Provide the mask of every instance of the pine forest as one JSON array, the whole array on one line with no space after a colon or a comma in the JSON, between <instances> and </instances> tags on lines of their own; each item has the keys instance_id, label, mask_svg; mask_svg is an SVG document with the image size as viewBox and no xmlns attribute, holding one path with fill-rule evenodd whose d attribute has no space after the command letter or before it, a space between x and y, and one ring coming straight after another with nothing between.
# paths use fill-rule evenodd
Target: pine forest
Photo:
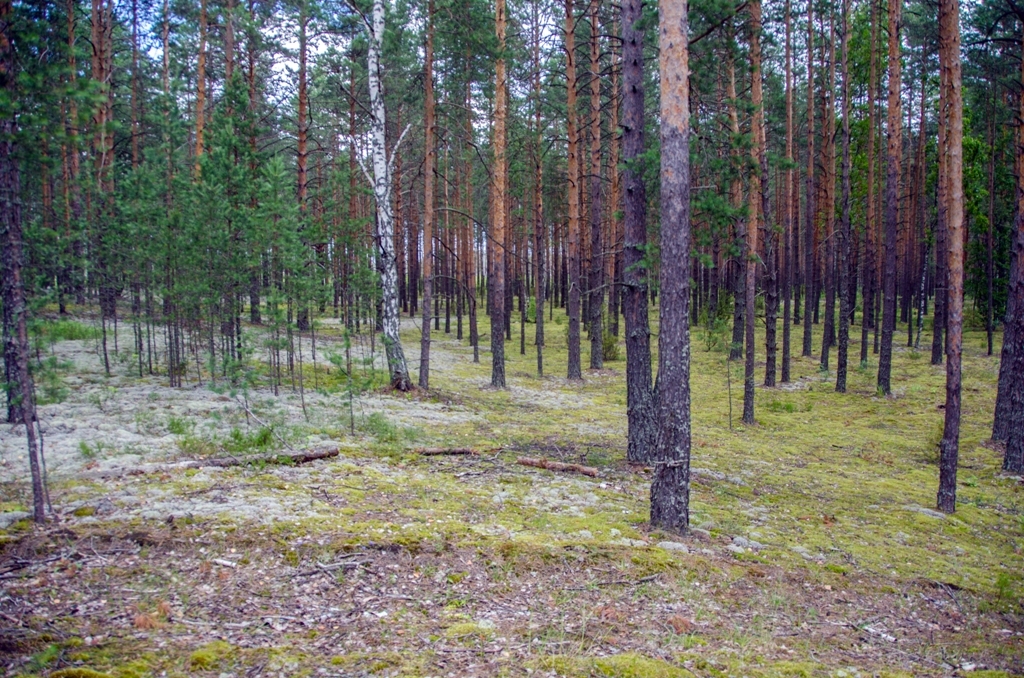
<instances>
[{"instance_id":1,"label":"pine forest","mask_svg":"<svg viewBox=\"0 0 1024 678\"><path fill-rule=\"evenodd\" d=\"M1024 6L1016 0L146 0L0 0L0 300L4 362L0 441L0 675L63 678L219 676L883 677L1024 675Z\"/></svg>"}]
</instances>

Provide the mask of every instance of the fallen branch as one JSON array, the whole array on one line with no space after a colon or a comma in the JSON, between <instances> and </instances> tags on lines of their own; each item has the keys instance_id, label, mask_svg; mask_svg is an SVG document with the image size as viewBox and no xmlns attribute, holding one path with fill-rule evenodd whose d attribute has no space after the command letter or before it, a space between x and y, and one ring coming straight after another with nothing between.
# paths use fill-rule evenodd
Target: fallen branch
<instances>
[{"instance_id":1,"label":"fallen branch","mask_svg":"<svg viewBox=\"0 0 1024 678\"><path fill-rule=\"evenodd\" d=\"M579 473L591 477L598 477L599 471L597 468L585 466L578 464L568 464L539 458L521 457L516 460L517 464L554 471Z\"/></svg>"},{"instance_id":2,"label":"fallen branch","mask_svg":"<svg viewBox=\"0 0 1024 678\"><path fill-rule=\"evenodd\" d=\"M275 465L284 465L301 464L339 456L339 448L333 447L298 452L244 457L222 457L163 464L147 464L132 468L125 468L81 474L85 478L114 479L127 476L135 476L156 473L170 473L178 470L211 467L221 467L221 468L254 464Z\"/></svg>"},{"instance_id":3,"label":"fallen branch","mask_svg":"<svg viewBox=\"0 0 1024 678\"><path fill-rule=\"evenodd\" d=\"M288 454L277 454L252 457L225 457L197 460L187 463L186 468L217 467L227 467L251 464L299 464L339 456L339 448L324 448L326 449L310 450Z\"/></svg>"},{"instance_id":4,"label":"fallen branch","mask_svg":"<svg viewBox=\"0 0 1024 678\"><path fill-rule=\"evenodd\" d=\"M480 456L481 451L471 448L418 448L413 451L419 455L427 456L460 455Z\"/></svg>"}]
</instances>

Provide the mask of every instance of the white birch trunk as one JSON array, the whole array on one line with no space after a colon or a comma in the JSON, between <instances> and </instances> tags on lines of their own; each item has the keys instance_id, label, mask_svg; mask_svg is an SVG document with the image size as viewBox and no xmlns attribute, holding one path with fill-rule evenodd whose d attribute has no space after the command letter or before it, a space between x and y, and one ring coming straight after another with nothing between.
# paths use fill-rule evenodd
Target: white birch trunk
<instances>
[{"instance_id":1,"label":"white birch trunk","mask_svg":"<svg viewBox=\"0 0 1024 678\"><path fill-rule=\"evenodd\" d=\"M396 254L394 247L394 217L391 198L391 166L385 146L386 118L380 71L380 58L384 27L384 0L373 0L372 24L368 24L368 61L370 104L372 123L370 139L373 170L372 182L376 205L377 224L376 235L378 270L381 276L383 333L392 386L399 390L406 391L412 388L405 356L401 346L397 286Z\"/></svg>"}]
</instances>

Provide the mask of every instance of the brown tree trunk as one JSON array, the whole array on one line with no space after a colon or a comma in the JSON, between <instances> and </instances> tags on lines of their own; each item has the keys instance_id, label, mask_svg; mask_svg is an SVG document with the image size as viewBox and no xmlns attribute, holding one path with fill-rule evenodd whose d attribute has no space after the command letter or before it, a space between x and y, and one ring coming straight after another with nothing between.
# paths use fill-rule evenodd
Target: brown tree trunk
<instances>
[{"instance_id":1,"label":"brown tree trunk","mask_svg":"<svg viewBox=\"0 0 1024 678\"><path fill-rule=\"evenodd\" d=\"M0 297L3 303L3 327L5 377L7 384L8 422L25 426L33 495L33 517L38 524L45 521L45 501L41 462L41 453L36 428L37 422L32 377L29 370L29 341L27 329L27 308L22 270L24 264L23 239L21 220L21 195L20 176L14 140L17 129L16 118L12 115L0 120ZM0 0L0 88L12 102L18 99L14 47L12 40L13 9L11 0Z\"/></svg>"},{"instance_id":2,"label":"brown tree trunk","mask_svg":"<svg viewBox=\"0 0 1024 678\"><path fill-rule=\"evenodd\" d=\"M1004 330L992 439L1007 441L1003 464L1003 469L1012 473L1024 474L1024 311L1024 223L1024 96L1018 94L1018 113L1015 130L1016 202L1010 272L1010 284ZM1021 82L1024 85L1024 59L1022 59ZM1024 56L1024 40L1022 40L1022 56Z\"/></svg>"},{"instance_id":3,"label":"brown tree trunk","mask_svg":"<svg viewBox=\"0 0 1024 678\"><path fill-rule=\"evenodd\" d=\"M750 176L746 241L745 320L745 357L743 423L754 424L754 404L755 388L754 381L755 359L755 298L758 251L757 240L763 217L762 210L762 193L767 187L762 185L764 161L764 133L763 88L761 77L761 57L760 40L762 15L760 0L752 0L748 5L751 32L750 43L751 75L752 80L751 97L753 112L751 127L752 144L751 153L754 168Z\"/></svg>"},{"instance_id":4,"label":"brown tree trunk","mask_svg":"<svg viewBox=\"0 0 1024 678\"><path fill-rule=\"evenodd\" d=\"M841 200L842 214L837 247L838 287L840 307L839 314L836 391L843 394L846 390L849 344L849 328L851 311L854 301L851 297L850 275L851 245L851 154L849 58L850 21L850 0L843 0L843 8L841 45L842 109L842 195Z\"/></svg>"},{"instance_id":5,"label":"brown tree trunk","mask_svg":"<svg viewBox=\"0 0 1024 678\"><path fill-rule=\"evenodd\" d=\"M651 366L650 333L648 318L648 272L646 260L647 240L647 201L644 181L634 162L644 153L644 97L642 0L623 0L621 11L623 82L623 112L622 131L623 139L624 229L622 302L625 328L628 438L627 459L632 462L643 462L652 458L657 430L654 407Z\"/></svg>"},{"instance_id":6,"label":"brown tree trunk","mask_svg":"<svg viewBox=\"0 0 1024 678\"><path fill-rule=\"evenodd\" d=\"M886 184L884 298L881 346L878 374L878 391L885 395L891 395L891 366L896 317L896 260L900 167L902 149L901 136L900 37L902 0L889 0L889 45L888 50L889 66Z\"/></svg>"},{"instance_id":7,"label":"brown tree trunk","mask_svg":"<svg viewBox=\"0 0 1024 678\"><path fill-rule=\"evenodd\" d=\"M297 179L297 194L302 223L300 230L306 231L308 184L308 144L309 114L307 76L308 49L307 44L307 27L309 19L305 2L300 5L299 23L299 43L297 121L297 152L296 157ZM309 331L309 308L307 299L296 299L297 307L296 326L299 331Z\"/></svg>"},{"instance_id":8,"label":"brown tree trunk","mask_svg":"<svg viewBox=\"0 0 1024 678\"><path fill-rule=\"evenodd\" d=\"M605 278L609 285L608 319L609 331L614 337L619 337L619 303L621 291L621 262L622 222L620 209L622 204L621 179L619 164L621 139L619 131L619 72L620 66L619 53L612 47L610 121L609 126L611 137L608 168L611 176L610 187L610 205L608 210L609 236L606 247L608 251ZM612 33L619 34L616 26Z\"/></svg>"},{"instance_id":9,"label":"brown tree trunk","mask_svg":"<svg viewBox=\"0 0 1024 678\"><path fill-rule=\"evenodd\" d=\"M542 162L543 132L541 116L541 75L540 52L541 26L539 12L540 0L535 0L532 4L532 83L534 98L534 138L532 146L533 180L533 210L535 305L537 368L538 377L543 377L544 319L544 310L546 278L546 253L547 243L543 209L543 169Z\"/></svg>"},{"instance_id":10,"label":"brown tree trunk","mask_svg":"<svg viewBox=\"0 0 1024 678\"><path fill-rule=\"evenodd\" d=\"M658 386L658 432L654 460L655 468L651 491L650 526L684 534L689 526L689 498L691 431L689 376L690 370L689 313L690 246L689 83L687 1L662 3L660 10L661 157L662 253ZM755 25L759 25L759 12Z\"/></svg>"},{"instance_id":11,"label":"brown tree trunk","mask_svg":"<svg viewBox=\"0 0 1024 678\"><path fill-rule=\"evenodd\" d=\"M591 135L590 164L591 168L590 187L590 208L591 234L589 311L591 343L590 369L599 369L603 367L603 346L604 256L602 238L601 127L601 115L598 8L598 0L590 0L590 62L591 118L590 129Z\"/></svg>"},{"instance_id":12,"label":"brown tree trunk","mask_svg":"<svg viewBox=\"0 0 1024 678\"><path fill-rule=\"evenodd\" d=\"M580 190L579 137L577 117L577 97L575 39L575 19L573 9L573 0L565 0L565 35L567 96L568 210L568 258L569 280L567 313L569 318L567 379L582 380L581 361L581 265Z\"/></svg>"},{"instance_id":13,"label":"brown tree trunk","mask_svg":"<svg viewBox=\"0 0 1024 678\"><path fill-rule=\"evenodd\" d=\"M197 60L196 99L195 140L196 177L200 172L200 160L204 152L204 138L206 95L206 68L207 52L206 48L207 34L207 7L206 0L200 0L199 37L199 48Z\"/></svg>"},{"instance_id":14,"label":"brown tree trunk","mask_svg":"<svg viewBox=\"0 0 1024 678\"><path fill-rule=\"evenodd\" d=\"M430 318L433 289L433 254L434 194L434 177L436 166L435 116L434 86L433 81L434 43L434 0L429 0L428 7L424 81L425 89L424 111L425 145L423 237L424 249L422 271L423 291L421 329L421 351L418 387L425 389L429 388L430 351L431 335Z\"/></svg>"},{"instance_id":15,"label":"brown tree trunk","mask_svg":"<svg viewBox=\"0 0 1024 678\"><path fill-rule=\"evenodd\" d=\"M783 326L781 373L781 383L791 382L791 339L793 271L796 262L793 249L794 225L793 213L794 209L793 190L793 141L794 129L792 51L792 21L790 0L786 0L785 9L785 77L786 125L785 156L787 166L784 172L783 203L783 259L782 272Z\"/></svg>"},{"instance_id":16,"label":"brown tree trunk","mask_svg":"<svg viewBox=\"0 0 1024 678\"><path fill-rule=\"evenodd\" d=\"M739 360L743 355L745 324L746 262L748 252L746 238L746 230L748 226L748 218L743 216L736 219L734 226L734 247L736 254L734 261L734 307L732 340L730 348L729 360ZM739 119L736 104L735 66L731 48L734 39L730 38L730 47L726 56L726 105L732 139L738 140L740 135ZM730 184L730 204L738 212L742 206L741 154L738 144L734 141L731 145L730 154L733 165L733 178Z\"/></svg>"},{"instance_id":17,"label":"brown tree trunk","mask_svg":"<svg viewBox=\"0 0 1024 678\"><path fill-rule=\"evenodd\" d=\"M947 323L947 302L948 270L946 257L948 230L948 211L947 182L937 181L936 191L937 215L935 230L935 298L933 320L933 337L931 357L931 365L942 365L944 349L944 340ZM939 177L946 176L948 156L947 152L948 142L948 112L944 106L944 95L948 86L945 80L949 73L940 67L940 99L938 121L937 163Z\"/></svg>"},{"instance_id":18,"label":"brown tree trunk","mask_svg":"<svg viewBox=\"0 0 1024 678\"><path fill-rule=\"evenodd\" d=\"M947 293L946 390L943 437L940 443L940 479L937 501L937 508L946 513L955 512L961 405L961 365L964 277L963 262L964 224L963 159L962 141L963 135L963 106L960 49L959 4L956 0L940 0L940 68L946 71L947 151L946 176L938 179L945 182L948 196L947 223ZM1010 436L1012 440L1023 432L1017 427L1011 427Z\"/></svg>"},{"instance_id":19,"label":"brown tree trunk","mask_svg":"<svg viewBox=\"0 0 1024 678\"><path fill-rule=\"evenodd\" d=\"M860 361L862 366L867 366L869 339L869 331L874 325L875 310L874 306L875 294L874 282L876 277L875 265L876 257L875 168L875 124L876 110L875 97L877 85L877 2L872 1L870 9L870 28L868 106L867 155L867 195L865 233L865 248L863 274L863 311L862 316Z\"/></svg>"},{"instance_id":20,"label":"brown tree trunk","mask_svg":"<svg viewBox=\"0 0 1024 678\"><path fill-rule=\"evenodd\" d=\"M507 185L506 137L507 97L506 62L502 55L496 61L495 76L495 95L493 137L494 159L491 201L492 219L492 236L487 246L493 250L493 263L491 271L492 284L490 293L492 358L492 387L502 388L506 386L504 358L505 326L505 244L507 240L506 225L507 211L506 207ZM496 0L496 20L495 27L500 55L505 47L506 21L506 0Z\"/></svg>"},{"instance_id":21,"label":"brown tree trunk","mask_svg":"<svg viewBox=\"0 0 1024 678\"><path fill-rule=\"evenodd\" d=\"M836 123L835 108L835 48L834 13L830 11L828 21L827 60L827 81L824 88L823 140L822 157L824 166L822 217L825 228L825 239L823 251L824 264L822 278L825 295L825 300L822 349L820 359L821 369L827 372L829 368L830 352L836 341L835 323L836 285L835 189L836 179L835 127Z\"/></svg>"},{"instance_id":22,"label":"brown tree trunk","mask_svg":"<svg viewBox=\"0 0 1024 678\"><path fill-rule=\"evenodd\" d=\"M815 197L814 126L813 16L813 3L808 2L807 67L807 140L806 205L806 223L804 235L804 306L802 352L802 357L812 357L812 323L816 301L814 290L814 259Z\"/></svg>"}]
</instances>

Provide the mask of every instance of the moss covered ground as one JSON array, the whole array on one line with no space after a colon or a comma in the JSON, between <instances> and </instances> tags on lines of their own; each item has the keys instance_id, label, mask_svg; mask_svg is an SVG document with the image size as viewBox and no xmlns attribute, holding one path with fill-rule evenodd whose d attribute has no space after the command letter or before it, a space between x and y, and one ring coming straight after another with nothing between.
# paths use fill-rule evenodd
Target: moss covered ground
<instances>
[{"instance_id":1,"label":"moss covered ground","mask_svg":"<svg viewBox=\"0 0 1024 678\"><path fill-rule=\"evenodd\" d=\"M693 532L683 537L650 531L646 523L650 470L625 464L625 362L613 361L578 384L565 381L565 320L558 313L548 327L544 379L537 376L532 324L527 327L527 355L519 355L518 324L508 345L509 389L491 390L488 351L474 365L469 344L435 333L432 391L362 399L356 435L348 434L346 394L324 393L321 419L279 422L288 439L329 438L342 448L339 458L302 466L239 467L89 478L65 474L51 483L61 522L37 529L19 521L0 533L0 671L23 676L505 676L1000 676L1024 674L1024 484L1000 473L1001 451L988 441L999 356L985 356L983 332L966 332L959 502L955 516L936 515L937 444L941 435L945 369L931 365L927 349L896 348L892 398L878 397L874 387L877 357L851 369L848 394L834 393L834 376L820 371L818 357L793 359L793 384L757 391L755 427L741 426L742 365L727 363L721 339L693 331ZM596 479L518 466L517 456L543 457L598 467ZM4 511L26 502L23 482L0 485ZM476 447L479 456L420 456L416 447ZM272 445L259 428L214 442L222 451L249 439ZM411 323L403 337L414 368L418 333ZM242 511L237 502L265 508L266 515Z\"/></svg>"}]
</instances>

